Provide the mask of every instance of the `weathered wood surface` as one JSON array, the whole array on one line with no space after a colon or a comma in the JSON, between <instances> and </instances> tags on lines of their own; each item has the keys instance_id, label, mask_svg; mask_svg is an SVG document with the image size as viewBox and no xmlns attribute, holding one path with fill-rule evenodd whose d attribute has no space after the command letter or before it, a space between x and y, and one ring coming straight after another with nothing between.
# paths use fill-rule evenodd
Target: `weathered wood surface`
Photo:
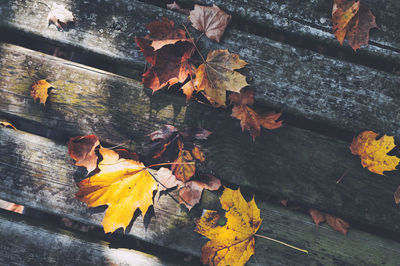
<instances>
[{"instance_id":1,"label":"weathered wood surface","mask_svg":"<svg viewBox=\"0 0 400 266\"><path fill-rule=\"evenodd\" d=\"M67 147L48 139L20 131L3 128L0 131L0 198L59 215L65 217L99 226L103 215L89 210L85 205L74 198L77 188L74 182L74 177L77 171L77 167L71 165L67 153ZM325 225L317 229L309 216L291 211L265 202L259 198L255 199L261 210L261 216L263 223L258 233L276 238L307 249L311 251L309 255L301 253L262 239L256 239L256 256L252 258L250 264L265 265L289 265L294 263L298 265L339 264L353 265L372 264L395 265L400 259L400 243L383 239L353 228L346 237ZM176 203L166 195L160 198L156 195L154 208L155 216L151 218L146 230L143 224L143 220L141 216L135 221L129 233L139 238L150 242L194 255L199 257L202 244L206 242L205 238L193 232L194 225L193 218L179 208ZM203 198L203 206L217 206L218 197L212 193L207 193Z\"/></svg>"},{"instance_id":2,"label":"weathered wood surface","mask_svg":"<svg viewBox=\"0 0 400 266\"><path fill-rule=\"evenodd\" d=\"M199 44L203 52L213 49L227 49L238 54L249 63L243 71L249 78L256 92L257 100L272 107L284 110L293 114L350 130L357 131L367 128L383 133L400 135L399 89L400 77L366 67L345 62L306 50L297 48L244 32L228 29L221 45L203 38ZM47 5L51 5L51 0L44 0L40 2L13 0L0 5L0 27L22 32L82 50L90 51L133 66L142 69L145 60L133 40L132 36L145 36L147 23L165 16L172 18L178 23L186 22L186 16L137 1L127 1L121 0L109 2L101 0L95 5L89 4L83 0L72 2L62 1L75 15L77 19L75 27L66 32L58 31L54 25L48 26L47 18L48 10Z\"/></svg>"},{"instance_id":3,"label":"weathered wood surface","mask_svg":"<svg viewBox=\"0 0 400 266\"><path fill-rule=\"evenodd\" d=\"M316 41L325 42L339 47L340 45L332 33L332 25L331 16L333 1L320 0L312 1L308 1L252 0L181 0L180 3L191 4L195 3L205 5L210 5L215 4L231 14L235 19L239 19L241 23L248 22L255 24L261 27L266 27L293 34L300 37L306 37L311 38ZM399 62L400 56L400 20L397 18L400 11L400 2L396 0L383 1L365 0L361 3L368 5L376 18L380 30L375 29L370 32L370 45L361 49L357 53L365 53L371 55L384 56L391 60ZM351 51L349 44L344 45Z\"/></svg>"},{"instance_id":4,"label":"weathered wood surface","mask_svg":"<svg viewBox=\"0 0 400 266\"><path fill-rule=\"evenodd\" d=\"M156 257L138 251L120 248L121 249L110 248L106 242L96 240L80 234L70 232L47 225L41 224L30 219L25 220L23 216L0 210L0 264L3 265L175 265L162 260Z\"/></svg>"},{"instance_id":5,"label":"weathered wood surface","mask_svg":"<svg viewBox=\"0 0 400 266\"><path fill-rule=\"evenodd\" d=\"M187 105L182 98L161 93L153 96L139 82L11 45L3 45L0 72L0 108L3 114L19 117L16 126L24 130L24 120L36 123L44 136L50 136L55 131L60 131L67 136L72 136L95 133L103 141L115 144L119 144L131 139L138 150L145 139L145 135L165 124L172 124L178 127L194 125L213 131L213 135L202 145L207 151L208 169L225 181L258 189L276 197L285 198L332 213L349 220L381 227L400 233L400 209L394 204L393 193L400 181L399 173L393 171L386 176L376 175L361 167L358 157L351 155L349 148L349 143L287 125L280 129L272 131L263 130L261 136L253 143L247 132L242 133L238 121L229 117L229 111L210 108L193 102ZM58 89L50 93L45 107L38 103L34 103L29 93L29 86L39 78L46 78ZM350 170L341 183L336 186L336 182L348 168Z\"/></svg>"}]
</instances>

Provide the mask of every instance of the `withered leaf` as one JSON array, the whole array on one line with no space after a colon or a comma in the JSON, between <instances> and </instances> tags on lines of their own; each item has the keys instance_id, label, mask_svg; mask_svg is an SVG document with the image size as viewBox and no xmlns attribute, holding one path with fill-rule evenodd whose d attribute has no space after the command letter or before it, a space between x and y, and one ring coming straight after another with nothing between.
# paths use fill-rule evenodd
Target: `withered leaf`
<instances>
[{"instance_id":1,"label":"withered leaf","mask_svg":"<svg viewBox=\"0 0 400 266\"><path fill-rule=\"evenodd\" d=\"M178 145L179 151L177 159L175 160L171 166L171 169L176 177L178 179L184 182L188 181L192 177L194 176L196 169L194 160L190 151L183 149L183 144L180 139L179 141L178 139Z\"/></svg>"},{"instance_id":2,"label":"withered leaf","mask_svg":"<svg viewBox=\"0 0 400 266\"><path fill-rule=\"evenodd\" d=\"M0 119L0 125L4 126L5 127L10 127L16 130L15 126L13 125L9 122L5 120Z\"/></svg>"},{"instance_id":3,"label":"withered leaf","mask_svg":"<svg viewBox=\"0 0 400 266\"><path fill-rule=\"evenodd\" d=\"M54 24L60 29L65 29L62 27L65 27L68 23L73 22L74 22L75 18L74 19L73 13L66 9L64 5L60 4L53 3L51 10L48 15L48 19L49 23L53 23Z\"/></svg>"},{"instance_id":4,"label":"withered leaf","mask_svg":"<svg viewBox=\"0 0 400 266\"><path fill-rule=\"evenodd\" d=\"M239 190L232 190L226 187L220 199L222 209L226 211L225 215L226 223L222 226L217 223L222 216L216 211L207 210L196 222L195 232L203 235L210 239L202 248L202 253L201 260L203 264L214 265L244 265L254 253L255 245L255 241L254 236L258 230L261 224L260 211L255 202L254 197L250 202L246 202Z\"/></svg>"},{"instance_id":5,"label":"withered leaf","mask_svg":"<svg viewBox=\"0 0 400 266\"><path fill-rule=\"evenodd\" d=\"M318 227L320 223L325 221L329 224L331 228L346 235L350 227L349 223L340 218L337 217L326 213L321 212L315 209L309 209L309 212L311 216L317 227Z\"/></svg>"},{"instance_id":6,"label":"withered leaf","mask_svg":"<svg viewBox=\"0 0 400 266\"><path fill-rule=\"evenodd\" d=\"M231 19L231 16L226 13L217 6L213 5L212 7L203 6L195 4L194 10L190 11L189 19L192 23L193 27L200 31L205 33L208 38L219 42L227 26Z\"/></svg>"},{"instance_id":7,"label":"withered leaf","mask_svg":"<svg viewBox=\"0 0 400 266\"><path fill-rule=\"evenodd\" d=\"M237 118L240 122L243 131L248 130L254 141L260 134L261 127L272 130L281 127L283 121L277 121L282 113L271 112L264 114L260 115L247 105L252 105L254 102L254 92L250 89L242 89L240 94L236 93L231 93L229 96L230 102L234 104L232 111L232 117Z\"/></svg>"},{"instance_id":8,"label":"withered leaf","mask_svg":"<svg viewBox=\"0 0 400 266\"><path fill-rule=\"evenodd\" d=\"M240 89L248 85L245 76L233 70L243 68L247 63L239 58L239 55L229 53L228 50L214 50L209 53L205 62L198 67L196 71L196 77L194 81L195 91L204 91L210 103L217 107L222 106L226 106L226 91L240 92Z\"/></svg>"},{"instance_id":9,"label":"withered leaf","mask_svg":"<svg viewBox=\"0 0 400 266\"><path fill-rule=\"evenodd\" d=\"M221 185L220 179L208 174L204 174L195 180L191 180L184 183L173 175L172 171L166 168L160 168L157 173L157 178L160 183L159 188L160 192L174 187L178 187L179 191L179 203L185 205L190 211L200 201L203 189L212 190L218 190Z\"/></svg>"},{"instance_id":10,"label":"withered leaf","mask_svg":"<svg viewBox=\"0 0 400 266\"><path fill-rule=\"evenodd\" d=\"M43 79L44 80L39 80L33 83L30 89L30 94L33 98L36 103L37 98L44 106L48 96L48 89L54 86L52 86L52 85L45 80Z\"/></svg>"},{"instance_id":11,"label":"withered leaf","mask_svg":"<svg viewBox=\"0 0 400 266\"><path fill-rule=\"evenodd\" d=\"M351 47L355 50L359 48L363 45L368 45L369 35L369 31L373 28L377 28L375 17L367 6L366 6L359 1L349 0L334 0L334 4L332 14L333 32L338 41L342 44L346 36L348 40Z\"/></svg>"},{"instance_id":12,"label":"withered leaf","mask_svg":"<svg viewBox=\"0 0 400 266\"><path fill-rule=\"evenodd\" d=\"M182 8L174 1L172 4L167 4L167 9L179 12L184 14L189 15L190 11L190 10Z\"/></svg>"},{"instance_id":13,"label":"withered leaf","mask_svg":"<svg viewBox=\"0 0 400 266\"><path fill-rule=\"evenodd\" d=\"M108 205L102 224L106 233L113 232L121 227L125 230L129 224L136 210L139 209L144 216L148 209L153 203L153 193L157 188L157 184L143 164L137 161L132 160L119 157L118 153L107 149L103 148L99 151L104 159L98 164L99 172L92 176L78 183L79 189L76 195L77 198L84 202L90 207L95 207L103 205Z\"/></svg>"},{"instance_id":14,"label":"withered leaf","mask_svg":"<svg viewBox=\"0 0 400 266\"><path fill-rule=\"evenodd\" d=\"M161 21L155 21L148 23L147 27L150 33L143 38L151 41L151 46L156 50L157 50L168 44L173 44L179 41L189 41L184 30L174 27L174 22L165 17L163 17Z\"/></svg>"},{"instance_id":15,"label":"withered leaf","mask_svg":"<svg viewBox=\"0 0 400 266\"><path fill-rule=\"evenodd\" d=\"M398 186L398 187L394 193L394 199L396 204L399 204L400 202L400 186Z\"/></svg>"},{"instance_id":16,"label":"withered leaf","mask_svg":"<svg viewBox=\"0 0 400 266\"><path fill-rule=\"evenodd\" d=\"M387 155L395 146L393 137L385 135L377 140L375 139L380 135L372 131L363 131L355 138L353 140L350 147L351 152L355 155L359 155L361 159L361 163L364 168L368 168L372 172L382 175L384 171L389 171L396 170L396 166L400 163L400 158L395 156L391 156Z\"/></svg>"},{"instance_id":17,"label":"withered leaf","mask_svg":"<svg viewBox=\"0 0 400 266\"><path fill-rule=\"evenodd\" d=\"M179 82L183 83L189 75L192 75L192 64L188 61L191 57L194 51L194 47L191 42L183 41L179 41L172 45L166 45L156 51L150 46L151 41L141 38L135 38L136 43L140 48L148 62L152 64L152 67L147 70L143 75L142 82L146 87L151 88L154 92L166 86L169 87Z\"/></svg>"},{"instance_id":18,"label":"withered leaf","mask_svg":"<svg viewBox=\"0 0 400 266\"><path fill-rule=\"evenodd\" d=\"M94 135L89 135L85 136L77 136L70 139L68 143L68 151L71 158L76 161L74 165L86 167L88 174L97 168L97 161L98 157L95 152L96 147L100 145L99 139Z\"/></svg>"}]
</instances>

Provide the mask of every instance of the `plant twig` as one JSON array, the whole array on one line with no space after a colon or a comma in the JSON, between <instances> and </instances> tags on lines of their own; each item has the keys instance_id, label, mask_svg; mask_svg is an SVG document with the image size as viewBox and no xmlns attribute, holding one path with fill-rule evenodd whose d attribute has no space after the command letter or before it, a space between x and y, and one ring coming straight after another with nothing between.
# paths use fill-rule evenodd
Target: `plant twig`
<instances>
[{"instance_id":1,"label":"plant twig","mask_svg":"<svg viewBox=\"0 0 400 266\"><path fill-rule=\"evenodd\" d=\"M351 169L346 169L346 170L343 174L336 182L336 184L340 183L345 176L349 171Z\"/></svg>"}]
</instances>

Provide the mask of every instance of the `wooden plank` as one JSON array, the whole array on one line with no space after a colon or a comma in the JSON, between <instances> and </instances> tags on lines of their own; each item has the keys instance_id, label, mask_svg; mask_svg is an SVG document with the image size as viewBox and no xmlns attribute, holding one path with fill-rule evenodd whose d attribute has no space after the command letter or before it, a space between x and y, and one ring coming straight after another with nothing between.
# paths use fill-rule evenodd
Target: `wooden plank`
<instances>
[{"instance_id":1,"label":"wooden plank","mask_svg":"<svg viewBox=\"0 0 400 266\"><path fill-rule=\"evenodd\" d=\"M251 84L256 92L256 97L259 102L275 108L284 110L298 116L354 131L358 131L367 128L383 133L400 135L399 125L400 117L398 88L400 84L400 77L366 67L345 62L306 50L297 48L244 32L228 29L221 44L202 38L199 46L204 53L211 49L227 49L238 54L249 63L243 71L251 80ZM13 0L5 3L1 6L0 26L56 42L56 43L102 55L119 62L128 64L142 70L144 61L142 54L134 43L132 36L145 36L147 23L165 16L172 18L179 24L188 21L186 16L137 1L118 0L110 2L102 0L95 5L89 5L83 0L72 2L60 1L73 11L77 18L75 27L66 32L59 31L53 26L48 26L47 20L48 8L52 2L48 0L39 3L32 1Z\"/></svg>"},{"instance_id":2,"label":"wooden plank","mask_svg":"<svg viewBox=\"0 0 400 266\"><path fill-rule=\"evenodd\" d=\"M5 265L133 265L174 265L166 261L145 253L129 249L122 249L110 248L106 242L93 239L83 235L66 231L52 226L41 224L30 219L25 220L23 216L0 210L0 264Z\"/></svg>"},{"instance_id":3,"label":"wooden plank","mask_svg":"<svg viewBox=\"0 0 400 266\"><path fill-rule=\"evenodd\" d=\"M284 2L277 0L201 0L181 0L177 2L191 5L195 4L210 5L215 4L231 14L234 18L239 20L238 23L248 23L262 27L267 27L292 34L298 37L306 37L311 39L340 47L338 42L332 33L332 25L331 16L333 1L328 1L320 0L304 2L305 1L294 1ZM372 0L365 0L362 2L368 6L376 17L377 23L381 30L375 29L370 32L370 45L357 51L358 54L364 54L385 57L393 61L398 61L400 58L400 35L398 29L400 26L398 15L400 11L400 3L396 0L391 0L383 2L379 2ZM350 46L345 44L346 49L351 50Z\"/></svg>"},{"instance_id":4,"label":"wooden plank","mask_svg":"<svg viewBox=\"0 0 400 266\"><path fill-rule=\"evenodd\" d=\"M319 208L349 220L385 228L400 233L400 213L393 200L393 194L399 183L399 173L393 171L386 176L378 176L361 167L358 157L351 155L349 148L349 143L287 125L280 129L272 131L263 130L261 136L253 143L248 133L242 133L238 121L229 117L229 111L210 108L193 102L187 105L182 98L161 93L153 96L148 90L144 90L139 82L14 46L5 45L2 50L3 59L0 71L0 109L4 114L18 116L22 122L14 125L23 127L23 120L34 122L43 130L43 136L50 136L55 131L61 131L66 136L72 136L95 133L103 141L115 144L123 143L128 140L133 140L133 147L139 150L145 139L145 135L166 124L172 124L178 127L191 126L200 126L214 132L210 139L203 144L207 152L207 168L223 180L245 186L253 187L280 198L287 198L308 206ZM49 97L45 107L38 103L34 103L29 94L29 86L41 76L48 78L57 89ZM335 182L349 169L344 179L338 186Z\"/></svg>"},{"instance_id":5,"label":"wooden plank","mask_svg":"<svg viewBox=\"0 0 400 266\"><path fill-rule=\"evenodd\" d=\"M73 219L99 226L102 218L103 213L88 210L86 206L74 198L77 188L73 178L78 168L71 165L66 155L67 147L45 138L15 130L3 128L0 131L0 198L4 199ZM261 216L263 223L258 233L276 238L307 249L311 251L309 255L260 239L256 239L256 256L252 258L250 265L257 264L289 265L295 263L300 265L321 264L377 264L392 265L397 263L400 259L400 243L378 237L355 229L351 230L346 237L324 225L317 229L309 216L287 210L281 206L276 206L266 202L257 196L256 201L261 210ZM193 218L193 212L189 215L178 207L176 203L166 195L160 198L156 194L154 209L155 215L151 220L146 230L143 224L143 220L140 216L134 223L129 233L146 241L198 256L200 255L201 246L206 242L205 238L193 232L194 225ZM203 198L203 206L217 206L218 198L214 193L207 193Z\"/></svg>"}]
</instances>

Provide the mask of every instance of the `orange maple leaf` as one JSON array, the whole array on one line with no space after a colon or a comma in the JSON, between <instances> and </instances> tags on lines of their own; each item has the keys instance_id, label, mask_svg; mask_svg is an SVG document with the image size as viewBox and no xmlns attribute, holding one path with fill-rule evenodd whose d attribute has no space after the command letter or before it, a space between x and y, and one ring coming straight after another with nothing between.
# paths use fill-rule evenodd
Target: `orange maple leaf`
<instances>
[{"instance_id":1,"label":"orange maple leaf","mask_svg":"<svg viewBox=\"0 0 400 266\"><path fill-rule=\"evenodd\" d=\"M71 158L76 161L74 165L86 167L88 174L97 168L97 161L98 157L95 152L96 147L100 145L99 139L94 135L89 135L85 136L77 136L70 139L68 143L68 151Z\"/></svg>"},{"instance_id":2,"label":"orange maple leaf","mask_svg":"<svg viewBox=\"0 0 400 266\"><path fill-rule=\"evenodd\" d=\"M255 243L254 236L258 230L261 224L260 211L255 202L254 197L250 202L246 202L239 190L232 190L226 187L220 199L222 209L226 211L225 215L226 221L225 225L219 225L221 215L216 211L207 210L196 222L195 232L199 233L210 239L202 248L202 253L201 260L203 264L216 265L244 265L254 253Z\"/></svg>"},{"instance_id":3,"label":"orange maple leaf","mask_svg":"<svg viewBox=\"0 0 400 266\"><path fill-rule=\"evenodd\" d=\"M238 54L232 54L227 50L214 50L209 53L205 62L198 67L196 71L196 75L195 79L190 81L182 87L183 92L187 95L187 99L191 97L192 93L201 91L205 91L205 96L215 107L226 106L226 91L240 92L240 89L248 85L245 76L233 70L242 68L248 63L240 59Z\"/></svg>"},{"instance_id":4,"label":"orange maple leaf","mask_svg":"<svg viewBox=\"0 0 400 266\"><path fill-rule=\"evenodd\" d=\"M338 41L342 44L346 36L348 40L351 47L355 50L359 48L363 45L368 45L369 35L370 29L377 27L375 20L375 17L369 9L359 1L347 0L334 0L334 4L332 14L333 32Z\"/></svg>"},{"instance_id":5,"label":"orange maple leaf","mask_svg":"<svg viewBox=\"0 0 400 266\"><path fill-rule=\"evenodd\" d=\"M146 214L147 210L153 203L153 193L157 188L157 184L143 164L137 161L121 158L118 153L108 149L100 148L99 152L104 158L98 165L100 172L78 183L79 189L76 195L77 198L84 202L90 207L95 207L103 205L108 205L105 215L102 222L105 233L112 232L121 227L125 230L129 224L136 210L139 208L142 214Z\"/></svg>"},{"instance_id":6,"label":"orange maple leaf","mask_svg":"<svg viewBox=\"0 0 400 266\"><path fill-rule=\"evenodd\" d=\"M54 86L52 86L52 85L45 80L39 80L35 82L34 82L31 87L30 90L30 94L33 98L36 103L37 98L44 106L48 96L48 89Z\"/></svg>"},{"instance_id":7,"label":"orange maple leaf","mask_svg":"<svg viewBox=\"0 0 400 266\"><path fill-rule=\"evenodd\" d=\"M199 5L195 4L194 10L190 11L190 15L189 18L192 23L193 27L200 31L205 33L208 38L219 42L227 26L231 19L231 16L226 13L217 6L213 5L212 7L204 6Z\"/></svg>"},{"instance_id":8,"label":"orange maple leaf","mask_svg":"<svg viewBox=\"0 0 400 266\"><path fill-rule=\"evenodd\" d=\"M355 138L353 140L350 147L351 152L355 155L359 155L361 159L361 163L364 168L368 168L372 172L383 175L383 171L389 171L396 170L396 166L400 163L400 159L395 156L391 156L387 155L395 146L394 141L394 137L385 135L377 140L378 134L372 131L364 131Z\"/></svg>"},{"instance_id":9,"label":"orange maple leaf","mask_svg":"<svg viewBox=\"0 0 400 266\"><path fill-rule=\"evenodd\" d=\"M228 96L231 102L234 106L232 110L232 117L237 118L240 122L243 131L248 130L253 138L253 140L260 135L261 126L267 129L275 129L281 127L283 121L277 121L282 113L271 112L264 114L260 115L247 105L252 105L254 102L254 94L253 90L249 89L242 89L240 94L236 93L232 93Z\"/></svg>"}]
</instances>

